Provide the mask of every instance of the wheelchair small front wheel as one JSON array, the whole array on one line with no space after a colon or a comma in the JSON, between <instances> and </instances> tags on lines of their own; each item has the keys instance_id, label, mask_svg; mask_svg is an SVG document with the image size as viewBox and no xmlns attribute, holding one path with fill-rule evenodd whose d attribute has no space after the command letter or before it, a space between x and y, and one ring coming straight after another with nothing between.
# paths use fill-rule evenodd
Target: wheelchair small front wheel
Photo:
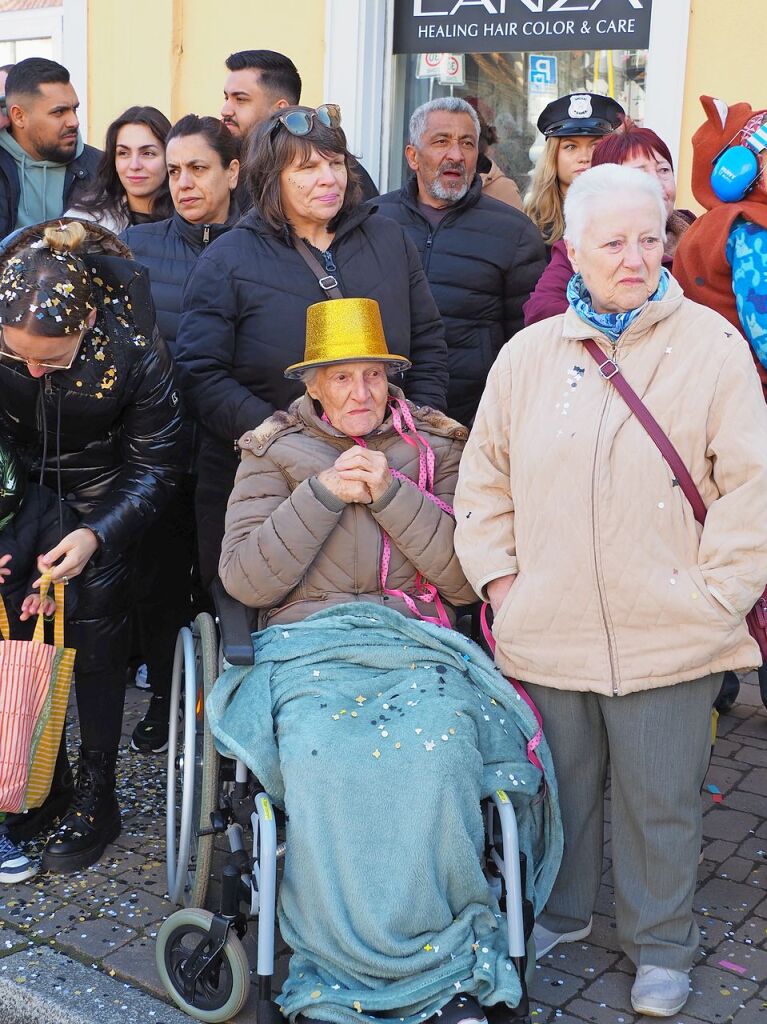
<instances>
[{"instance_id":1,"label":"wheelchair small front wheel","mask_svg":"<svg viewBox=\"0 0 767 1024\"><path fill-rule=\"evenodd\" d=\"M198 1020L215 1024L229 1020L240 1012L246 1003L250 989L250 973L248 961L243 946L236 934L230 930L222 950L197 980L191 1000L186 997L183 976L184 966L201 941L208 934L213 913L195 908L189 908L175 912L163 924L159 931L156 946L156 966L161 979L169 995L182 1011Z\"/></svg>"}]
</instances>

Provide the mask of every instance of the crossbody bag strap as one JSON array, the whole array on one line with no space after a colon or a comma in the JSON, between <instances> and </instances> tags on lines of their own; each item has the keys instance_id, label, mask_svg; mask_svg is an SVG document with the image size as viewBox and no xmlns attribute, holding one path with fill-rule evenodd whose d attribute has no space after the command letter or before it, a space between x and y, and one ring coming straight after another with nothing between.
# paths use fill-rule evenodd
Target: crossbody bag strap
<instances>
[{"instance_id":1,"label":"crossbody bag strap","mask_svg":"<svg viewBox=\"0 0 767 1024\"><path fill-rule=\"evenodd\" d=\"M692 508L694 516L699 523L704 524L707 510L702 498L683 460L666 434L622 374L616 362L606 356L593 339L583 341L585 349L598 365L600 374L614 386L648 434L668 464Z\"/></svg>"},{"instance_id":2,"label":"crossbody bag strap","mask_svg":"<svg viewBox=\"0 0 767 1024\"><path fill-rule=\"evenodd\" d=\"M307 244L300 238L296 236L293 240L296 250L303 259L316 278L326 297L330 299L342 299L344 296L335 277L327 271L311 251Z\"/></svg>"}]
</instances>

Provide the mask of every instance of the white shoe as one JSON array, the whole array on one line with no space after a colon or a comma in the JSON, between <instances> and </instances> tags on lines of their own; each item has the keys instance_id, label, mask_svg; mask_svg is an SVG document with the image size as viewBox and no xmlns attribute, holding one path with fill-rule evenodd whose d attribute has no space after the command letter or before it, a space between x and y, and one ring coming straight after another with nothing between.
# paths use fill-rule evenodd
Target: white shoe
<instances>
[{"instance_id":1,"label":"white shoe","mask_svg":"<svg viewBox=\"0 0 767 1024\"><path fill-rule=\"evenodd\" d=\"M575 931L563 933L552 932L539 923L534 924L533 935L537 961L558 944L576 941L587 937L592 930L593 918L590 918L587 925L583 928Z\"/></svg>"},{"instance_id":2,"label":"white shoe","mask_svg":"<svg viewBox=\"0 0 767 1024\"><path fill-rule=\"evenodd\" d=\"M38 868L21 850L16 844L11 841L4 827L0 831L0 883L7 883L11 884L25 881L38 873Z\"/></svg>"},{"instance_id":3,"label":"white shoe","mask_svg":"<svg viewBox=\"0 0 767 1024\"><path fill-rule=\"evenodd\" d=\"M631 991L631 1002L635 1011L649 1016L666 1017L674 1015L684 1007L689 995L689 972L648 965L638 967L635 981Z\"/></svg>"}]
</instances>

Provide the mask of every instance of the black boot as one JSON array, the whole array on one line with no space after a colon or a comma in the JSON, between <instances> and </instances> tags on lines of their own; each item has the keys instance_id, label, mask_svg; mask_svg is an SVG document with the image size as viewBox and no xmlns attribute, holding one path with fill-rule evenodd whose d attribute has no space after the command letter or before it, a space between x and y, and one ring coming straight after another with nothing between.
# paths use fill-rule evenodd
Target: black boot
<instances>
[{"instance_id":1,"label":"black boot","mask_svg":"<svg viewBox=\"0 0 767 1024\"><path fill-rule=\"evenodd\" d=\"M50 831L71 805L74 790L73 775L67 755L64 735L58 751L50 792L48 796L41 806L24 813L6 815L5 822L9 836L14 843L26 842L35 838L42 833Z\"/></svg>"},{"instance_id":2,"label":"black boot","mask_svg":"<svg viewBox=\"0 0 767 1024\"><path fill-rule=\"evenodd\" d=\"M724 675L720 691L714 703L716 710L722 715L726 714L731 710L735 703L739 694L740 684L738 677L734 671L726 671Z\"/></svg>"},{"instance_id":3,"label":"black boot","mask_svg":"<svg viewBox=\"0 0 767 1024\"><path fill-rule=\"evenodd\" d=\"M767 709L767 665L762 664L758 670L758 678L761 698L764 705Z\"/></svg>"},{"instance_id":4,"label":"black boot","mask_svg":"<svg viewBox=\"0 0 767 1024\"><path fill-rule=\"evenodd\" d=\"M109 843L116 839L121 830L121 816L115 793L115 771L116 755L81 748L78 764L77 780L70 809L65 815L43 851L42 866L44 870L57 873L68 873L78 871L98 861Z\"/></svg>"}]
</instances>

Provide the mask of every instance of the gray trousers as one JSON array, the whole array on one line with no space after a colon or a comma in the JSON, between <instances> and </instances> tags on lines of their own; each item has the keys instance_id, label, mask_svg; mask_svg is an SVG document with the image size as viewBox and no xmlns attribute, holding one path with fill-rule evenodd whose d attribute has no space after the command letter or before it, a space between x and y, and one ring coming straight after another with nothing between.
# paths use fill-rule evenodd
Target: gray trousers
<instances>
[{"instance_id":1,"label":"gray trousers","mask_svg":"<svg viewBox=\"0 0 767 1024\"><path fill-rule=\"evenodd\" d=\"M722 673L692 681L617 697L608 697L586 692L570 692L526 683L526 688L540 710L556 771L564 831L564 856L557 880L540 922L554 932L570 932L586 926L593 911L600 883L603 854L603 804L607 764L611 772L612 871L614 883L618 942L633 963L689 971L699 939L692 909L702 832L700 792L710 757L711 709L722 682Z\"/></svg>"}]
</instances>

